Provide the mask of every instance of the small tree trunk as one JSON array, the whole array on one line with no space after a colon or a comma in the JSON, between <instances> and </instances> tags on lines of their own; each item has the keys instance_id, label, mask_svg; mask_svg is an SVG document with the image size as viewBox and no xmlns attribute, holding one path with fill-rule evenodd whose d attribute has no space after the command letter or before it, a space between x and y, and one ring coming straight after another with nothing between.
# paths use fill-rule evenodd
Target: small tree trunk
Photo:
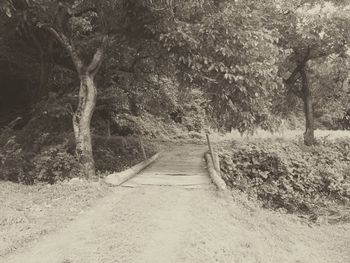
<instances>
[{"instance_id":1,"label":"small tree trunk","mask_svg":"<svg viewBox=\"0 0 350 263\"><path fill-rule=\"evenodd\" d=\"M137 116L139 116L139 109L137 100L137 96L136 93L132 91L132 84L130 80L130 79L132 76L127 75L125 81L126 81L125 85L128 92L127 98L128 96L129 109L132 115Z\"/></svg>"},{"instance_id":2,"label":"small tree trunk","mask_svg":"<svg viewBox=\"0 0 350 263\"><path fill-rule=\"evenodd\" d=\"M135 116L139 116L140 114L139 108L137 100L137 98L136 94L130 94L128 95L129 107L131 114Z\"/></svg>"},{"instance_id":3,"label":"small tree trunk","mask_svg":"<svg viewBox=\"0 0 350 263\"><path fill-rule=\"evenodd\" d=\"M76 143L76 155L81 166L81 170L84 174L85 177L90 178L95 176L95 168L93 156L90 126L91 120L96 103L97 92L93 77L90 73L85 72L80 75L80 82L79 99L77 108L75 113L73 117L73 125Z\"/></svg>"},{"instance_id":4,"label":"small tree trunk","mask_svg":"<svg viewBox=\"0 0 350 263\"><path fill-rule=\"evenodd\" d=\"M52 74L52 59L53 41L49 40L48 47L49 48L45 51L42 50L40 55L41 59L40 72L40 80L39 95L39 99L43 97L48 97L49 93L49 84L50 78Z\"/></svg>"},{"instance_id":5,"label":"small tree trunk","mask_svg":"<svg viewBox=\"0 0 350 263\"><path fill-rule=\"evenodd\" d=\"M302 82L302 97L304 105L305 123L304 143L309 146L313 145L315 143L314 130L314 118L313 113L312 96L311 91L309 85L307 74L305 68L303 68L300 73L301 74Z\"/></svg>"},{"instance_id":6,"label":"small tree trunk","mask_svg":"<svg viewBox=\"0 0 350 263\"><path fill-rule=\"evenodd\" d=\"M48 89L48 85L50 77L50 70L51 72L50 64L49 60L45 54L42 54L41 56L40 71L40 84L37 96L38 100L39 100L44 97L47 97L48 95L49 90Z\"/></svg>"},{"instance_id":7,"label":"small tree trunk","mask_svg":"<svg viewBox=\"0 0 350 263\"><path fill-rule=\"evenodd\" d=\"M107 138L109 139L111 136L111 129L110 120L107 120L106 125L107 123Z\"/></svg>"}]
</instances>

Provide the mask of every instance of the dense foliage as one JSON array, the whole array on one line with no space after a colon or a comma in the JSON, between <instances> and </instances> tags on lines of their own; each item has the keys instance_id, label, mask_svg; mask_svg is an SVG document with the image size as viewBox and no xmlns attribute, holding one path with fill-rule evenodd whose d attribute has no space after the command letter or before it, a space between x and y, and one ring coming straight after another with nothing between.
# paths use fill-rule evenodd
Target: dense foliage
<instances>
[{"instance_id":1,"label":"dense foliage","mask_svg":"<svg viewBox=\"0 0 350 263\"><path fill-rule=\"evenodd\" d=\"M184 0L137 0L133 1L117 0L98 1L86 0L1 0L0 5L0 79L4 84L0 90L0 126L4 127L15 118L22 117L12 128L19 132L4 132L1 153L3 165L10 163L11 158L23 158L36 161L27 167L3 176L8 179L15 173L28 177L28 183L38 176L26 172L41 173L39 168L45 165L52 175L41 178L70 176L64 167L69 167L73 174L94 177L94 156L108 161L95 161L106 166L103 170L112 169L111 159L124 149L96 151L92 146L94 137L141 135L155 138L167 133L163 126L185 131L198 138L206 126L228 130L237 129L241 132L250 132L259 127L271 130L277 129L283 119L299 119L296 127L305 122L305 143L311 145L315 143L313 132L315 128L348 128L348 116L343 114L349 109L349 64L348 60L349 16L346 1L237 0ZM63 139L66 134L75 134L74 142L67 145ZM125 154L132 156L132 146Z\"/></svg>"},{"instance_id":2,"label":"dense foliage","mask_svg":"<svg viewBox=\"0 0 350 263\"><path fill-rule=\"evenodd\" d=\"M27 184L32 184L40 182L45 182L50 184L80 176L79 164L74 154L74 136L72 132L51 133L49 132L39 134L35 139L35 132L31 142L25 136L27 129L21 131L14 132L11 130L6 130L1 133L0 140L0 180L5 180ZM93 137L93 148L97 171L99 176L103 177L108 172L116 172L124 170L143 160L144 157L142 151L139 138L130 136L126 137L120 136L113 136L109 137L97 135ZM156 148L150 143L145 143L144 146L147 156L151 156L156 152ZM38 128L34 129L36 133L40 132L40 126L36 122Z\"/></svg>"},{"instance_id":3,"label":"dense foliage","mask_svg":"<svg viewBox=\"0 0 350 263\"><path fill-rule=\"evenodd\" d=\"M229 129L236 128L243 132L252 129L258 125L263 126L271 126L266 123L271 118L271 95L282 86L282 80L278 75L278 68L276 63L279 59L282 52L276 44L280 36L278 30L267 27L266 22L272 15L267 6L259 5L255 6L245 2L228 2L209 10L199 17L200 21L186 20L175 21L169 32L161 35L161 39L168 50L174 54L179 64L179 74L184 83L188 85L197 85L203 87L212 107L207 110L214 115L219 125Z\"/></svg>"},{"instance_id":4,"label":"dense foliage","mask_svg":"<svg viewBox=\"0 0 350 263\"><path fill-rule=\"evenodd\" d=\"M334 142L324 140L316 146L310 147L304 146L300 143L286 140L276 140L269 139L241 143L235 142L220 153L224 181L231 187L237 188L262 201L263 205L268 208L277 209L309 215L325 215L332 213L332 209L337 206L347 207L350 201L350 185L349 164L350 158L349 149L350 145L348 139L339 139Z\"/></svg>"}]
</instances>

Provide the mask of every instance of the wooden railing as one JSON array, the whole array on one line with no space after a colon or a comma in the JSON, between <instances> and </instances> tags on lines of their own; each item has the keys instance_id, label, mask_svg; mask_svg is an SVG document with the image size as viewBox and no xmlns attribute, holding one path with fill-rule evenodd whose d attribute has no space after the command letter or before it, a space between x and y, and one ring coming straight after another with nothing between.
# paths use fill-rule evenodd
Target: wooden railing
<instances>
[{"instance_id":1,"label":"wooden railing","mask_svg":"<svg viewBox=\"0 0 350 263\"><path fill-rule=\"evenodd\" d=\"M214 150L210 140L210 136L209 133L206 133L207 142L209 150L209 154L210 152L212 162L216 171L219 175L221 174L220 163L219 157L217 152Z\"/></svg>"}]
</instances>

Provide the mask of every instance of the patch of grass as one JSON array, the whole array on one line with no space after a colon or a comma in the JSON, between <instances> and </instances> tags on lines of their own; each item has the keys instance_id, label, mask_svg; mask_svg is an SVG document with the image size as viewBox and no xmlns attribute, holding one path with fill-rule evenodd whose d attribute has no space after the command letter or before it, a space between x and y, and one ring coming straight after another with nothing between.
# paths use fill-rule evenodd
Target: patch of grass
<instances>
[{"instance_id":1,"label":"patch of grass","mask_svg":"<svg viewBox=\"0 0 350 263\"><path fill-rule=\"evenodd\" d=\"M93 204L95 200L104 196L109 193L109 189L105 184L101 184L97 182L89 182L84 180L80 180L73 183L58 183L54 185L40 184L30 186L8 182L0 182L0 244L0 258L24 246L28 243L38 239L43 235L60 228L86 210Z\"/></svg>"}]
</instances>

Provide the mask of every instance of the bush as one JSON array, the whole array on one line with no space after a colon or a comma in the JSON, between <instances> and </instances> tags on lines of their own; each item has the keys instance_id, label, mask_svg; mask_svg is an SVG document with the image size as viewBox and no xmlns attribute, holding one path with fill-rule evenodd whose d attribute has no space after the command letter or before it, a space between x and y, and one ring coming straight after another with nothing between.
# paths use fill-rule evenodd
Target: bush
<instances>
[{"instance_id":1,"label":"bush","mask_svg":"<svg viewBox=\"0 0 350 263\"><path fill-rule=\"evenodd\" d=\"M69 179L80 175L79 168L79 164L76 159L75 156L67 152L68 144L68 140L65 143L57 145L47 147L47 149L43 151L39 154L35 156L33 160L35 176L35 180L38 181L48 182L48 183L52 184L58 181L61 181L65 179Z\"/></svg>"},{"instance_id":2,"label":"bush","mask_svg":"<svg viewBox=\"0 0 350 263\"><path fill-rule=\"evenodd\" d=\"M16 131L9 128L1 130L0 135L0 180L8 180L28 184L32 184L36 182L46 182L51 184L56 182L74 177L80 176L79 169L79 165L75 157L75 141L73 132L65 129L52 130L49 128L44 128L44 122L48 120L46 117L31 120L24 129ZM96 168L98 172L116 172L124 170L137 163L143 160L143 156L138 138L130 136L126 137L120 136L113 136L109 138L101 136L93 136L93 149ZM145 147L146 155L150 156L156 152L155 148L148 143ZM50 127L51 122L45 124Z\"/></svg>"},{"instance_id":3,"label":"bush","mask_svg":"<svg viewBox=\"0 0 350 263\"><path fill-rule=\"evenodd\" d=\"M347 109L345 112L343 117L341 121L340 120L343 129L348 130L350 130L350 109Z\"/></svg>"},{"instance_id":4,"label":"bush","mask_svg":"<svg viewBox=\"0 0 350 263\"><path fill-rule=\"evenodd\" d=\"M247 143L236 143L227 149L222 151L220 155L222 166L223 178L230 187L234 187L246 192L262 201L263 206L274 209L283 209L289 212L305 213L309 214L318 213L318 211L335 204L342 205L350 202L350 175L347 164L350 159L349 142L345 140L338 140L333 143L327 143L324 145L309 147L289 141L273 141L270 139Z\"/></svg>"},{"instance_id":5,"label":"bush","mask_svg":"<svg viewBox=\"0 0 350 263\"><path fill-rule=\"evenodd\" d=\"M6 136L2 135L0 141L1 145L0 146L0 180L7 180L15 182L20 182L24 183L29 184L33 183L32 167L29 161L29 158L22 149L20 145L15 141L15 136L9 137L5 140Z\"/></svg>"},{"instance_id":6,"label":"bush","mask_svg":"<svg viewBox=\"0 0 350 263\"><path fill-rule=\"evenodd\" d=\"M38 134L33 141L29 139L26 145L20 144L24 137L22 131L17 133L10 129L4 129L0 135L0 180L7 180L20 183L28 184L32 184L36 182L45 182L52 183L79 175L78 164L73 154L74 144L70 133L65 133L60 135L47 133ZM31 144L29 148L29 141Z\"/></svg>"},{"instance_id":7,"label":"bush","mask_svg":"<svg viewBox=\"0 0 350 263\"><path fill-rule=\"evenodd\" d=\"M46 182L52 184L58 181L80 176L79 165L75 157L74 150L75 149L74 136L72 133L64 133L60 134L44 133L31 142L31 147L23 147L18 141L12 130L5 130L0 135L0 180L7 180L20 183L31 184L38 182ZM93 147L96 170L102 174L106 172L118 172L128 168L143 160L143 155L138 137L131 137L113 136L109 138L101 136L93 136ZM155 147L148 143L144 146L147 157L153 155L156 151Z\"/></svg>"},{"instance_id":8,"label":"bush","mask_svg":"<svg viewBox=\"0 0 350 263\"><path fill-rule=\"evenodd\" d=\"M138 137L127 136L129 137L113 136L109 138L100 136L94 136L93 141L94 157L95 161L96 169L102 172L118 172L126 169L138 163L139 162L143 161L143 155ZM145 145L145 151L147 156L153 155L156 151L154 147L149 144Z\"/></svg>"},{"instance_id":9,"label":"bush","mask_svg":"<svg viewBox=\"0 0 350 263\"><path fill-rule=\"evenodd\" d=\"M203 140L205 136L202 134L198 132L190 131L188 134L188 136L192 139L194 139Z\"/></svg>"}]
</instances>

